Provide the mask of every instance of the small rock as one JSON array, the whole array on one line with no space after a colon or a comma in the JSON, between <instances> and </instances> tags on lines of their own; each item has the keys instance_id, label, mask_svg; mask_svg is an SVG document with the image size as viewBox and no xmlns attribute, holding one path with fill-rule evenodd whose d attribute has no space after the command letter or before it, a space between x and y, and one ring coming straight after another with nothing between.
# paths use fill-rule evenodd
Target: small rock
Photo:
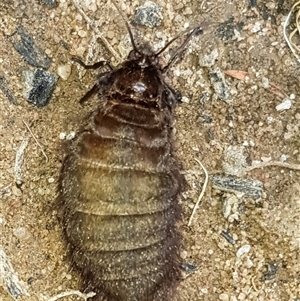
<instances>
[{"instance_id":1,"label":"small rock","mask_svg":"<svg viewBox=\"0 0 300 301\"><path fill-rule=\"evenodd\" d=\"M228 100L230 96L229 89L226 83L224 74L223 74L219 68L217 68L209 74L211 83L215 92L215 93L219 99L224 100Z\"/></svg>"},{"instance_id":2,"label":"small rock","mask_svg":"<svg viewBox=\"0 0 300 301\"><path fill-rule=\"evenodd\" d=\"M258 199L261 197L263 190L263 183L257 180L249 178L247 179L241 179L234 176L229 176L215 175L212 177L212 181L213 187L214 187L222 191L225 191L239 193L243 193L250 197L254 199ZM226 210L226 214L229 214L231 210L231 206Z\"/></svg>"},{"instance_id":3,"label":"small rock","mask_svg":"<svg viewBox=\"0 0 300 301\"><path fill-rule=\"evenodd\" d=\"M57 5L57 1L55 0L44 0L44 4L48 7L51 8L55 8Z\"/></svg>"},{"instance_id":4,"label":"small rock","mask_svg":"<svg viewBox=\"0 0 300 301\"><path fill-rule=\"evenodd\" d=\"M234 237L231 237L229 233L225 230L224 229L221 233L221 237L222 235L230 244L235 245L236 243L236 241L232 238Z\"/></svg>"},{"instance_id":5,"label":"small rock","mask_svg":"<svg viewBox=\"0 0 300 301\"><path fill-rule=\"evenodd\" d=\"M216 47L210 54L206 55L200 56L199 63L201 67L212 67L217 59L219 54L218 55L218 50Z\"/></svg>"},{"instance_id":6,"label":"small rock","mask_svg":"<svg viewBox=\"0 0 300 301\"><path fill-rule=\"evenodd\" d=\"M261 27L261 24L258 20L253 26L251 30L252 33L256 33L256 32L260 31Z\"/></svg>"},{"instance_id":7,"label":"small rock","mask_svg":"<svg viewBox=\"0 0 300 301\"><path fill-rule=\"evenodd\" d=\"M189 104L187 103L190 103L190 99L188 97L184 96L181 98L181 102Z\"/></svg>"},{"instance_id":8,"label":"small rock","mask_svg":"<svg viewBox=\"0 0 300 301\"><path fill-rule=\"evenodd\" d=\"M144 5L137 8L135 14L135 23L138 25L143 25L152 28L161 25L163 18L161 11L161 8L155 3L150 1L146 1Z\"/></svg>"},{"instance_id":9,"label":"small rock","mask_svg":"<svg viewBox=\"0 0 300 301\"><path fill-rule=\"evenodd\" d=\"M51 177L48 179L48 183L52 183L56 180L52 177Z\"/></svg>"},{"instance_id":10,"label":"small rock","mask_svg":"<svg viewBox=\"0 0 300 301\"><path fill-rule=\"evenodd\" d=\"M285 98L283 102L276 106L276 110L279 111L287 110L291 108L292 104L291 100L289 98Z\"/></svg>"},{"instance_id":11,"label":"small rock","mask_svg":"<svg viewBox=\"0 0 300 301\"><path fill-rule=\"evenodd\" d=\"M262 86L264 89L268 89L270 85L269 84L269 79L265 77L263 77L262 80Z\"/></svg>"},{"instance_id":12,"label":"small rock","mask_svg":"<svg viewBox=\"0 0 300 301\"><path fill-rule=\"evenodd\" d=\"M280 161L283 162L285 162L288 158L290 156L283 154L280 156Z\"/></svg>"},{"instance_id":13,"label":"small rock","mask_svg":"<svg viewBox=\"0 0 300 301\"><path fill-rule=\"evenodd\" d=\"M67 80L69 77L71 73L71 65L59 65L57 69L57 73L63 80Z\"/></svg>"},{"instance_id":14,"label":"small rock","mask_svg":"<svg viewBox=\"0 0 300 301\"><path fill-rule=\"evenodd\" d=\"M229 19L222 23L218 24L216 32L218 36L218 37L225 41L229 42L229 41L238 39L239 40L240 38L237 33L238 32L239 33L242 29L244 25L244 22L242 22L236 23L236 21L234 17L230 17Z\"/></svg>"},{"instance_id":15,"label":"small rock","mask_svg":"<svg viewBox=\"0 0 300 301\"><path fill-rule=\"evenodd\" d=\"M21 240L24 240L29 238L30 237L30 233L28 231L25 227L19 227L14 229L13 228L13 232L14 236Z\"/></svg>"},{"instance_id":16,"label":"small rock","mask_svg":"<svg viewBox=\"0 0 300 301\"><path fill-rule=\"evenodd\" d=\"M10 102L16 105L18 104L18 101L16 99L7 87L7 81L5 77L1 75L0 76L0 89L6 97L7 97Z\"/></svg>"},{"instance_id":17,"label":"small rock","mask_svg":"<svg viewBox=\"0 0 300 301\"><path fill-rule=\"evenodd\" d=\"M182 274L183 279L187 278L189 276L193 273L198 270L199 266L198 268L197 264L188 262L184 262L181 264Z\"/></svg>"},{"instance_id":18,"label":"small rock","mask_svg":"<svg viewBox=\"0 0 300 301\"><path fill-rule=\"evenodd\" d=\"M25 81L25 96L29 102L39 107L45 106L48 102L51 97L55 87L57 79L57 76L49 72L45 71L41 69L37 69L34 71L28 70L24 71Z\"/></svg>"},{"instance_id":19,"label":"small rock","mask_svg":"<svg viewBox=\"0 0 300 301\"><path fill-rule=\"evenodd\" d=\"M64 140L66 137L66 133L62 132L59 134L59 138L62 140Z\"/></svg>"},{"instance_id":20,"label":"small rock","mask_svg":"<svg viewBox=\"0 0 300 301\"><path fill-rule=\"evenodd\" d=\"M223 207L222 209L224 218L226 218L226 220L229 216L231 212L232 205L229 201L228 199L225 199L223 203Z\"/></svg>"},{"instance_id":21,"label":"small rock","mask_svg":"<svg viewBox=\"0 0 300 301\"><path fill-rule=\"evenodd\" d=\"M75 138L75 132L74 131L70 132L66 137L66 140L71 140Z\"/></svg>"},{"instance_id":22,"label":"small rock","mask_svg":"<svg viewBox=\"0 0 300 301\"><path fill-rule=\"evenodd\" d=\"M244 154L244 148L243 146L235 145L229 145L224 151L224 157L222 162L222 166L225 173L229 175L234 175L238 176L243 174L244 172L245 167L247 167L247 164L246 157Z\"/></svg>"},{"instance_id":23,"label":"small rock","mask_svg":"<svg viewBox=\"0 0 300 301\"><path fill-rule=\"evenodd\" d=\"M229 295L225 293L223 293L219 295L219 300L224 301L229 301Z\"/></svg>"},{"instance_id":24,"label":"small rock","mask_svg":"<svg viewBox=\"0 0 300 301\"><path fill-rule=\"evenodd\" d=\"M276 275L278 271L279 268L277 264L275 263L277 262L269 262L266 267L266 272L264 273L262 278L264 281L273 279Z\"/></svg>"},{"instance_id":25,"label":"small rock","mask_svg":"<svg viewBox=\"0 0 300 301\"><path fill-rule=\"evenodd\" d=\"M35 67L40 68L48 69L51 64L51 59L46 55L45 51L35 44L35 41L32 36L28 34L22 26L19 26L16 32L11 36L8 39L13 45L15 49L23 58L26 61L31 65Z\"/></svg>"}]
</instances>

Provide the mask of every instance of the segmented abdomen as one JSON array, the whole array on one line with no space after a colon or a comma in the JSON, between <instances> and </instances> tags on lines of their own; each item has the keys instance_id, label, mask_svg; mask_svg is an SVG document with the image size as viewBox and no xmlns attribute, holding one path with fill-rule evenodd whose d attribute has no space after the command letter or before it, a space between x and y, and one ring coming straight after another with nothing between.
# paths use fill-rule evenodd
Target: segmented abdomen
<instances>
[{"instance_id":1,"label":"segmented abdomen","mask_svg":"<svg viewBox=\"0 0 300 301\"><path fill-rule=\"evenodd\" d=\"M179 270L179 238L175 226L180 214L177 199L183 183L177 164L173 156L170 138L170 117L162 111L137 104L116 103L111 100L98 109L89 128L82 132L65 161L62 174L61 198L63 199L65 232L72 249L72 256L75 263L83 273L85 279L92 284L91 288L96 290L101 300L116 301L156 301L169 300L177 281Z\"/></svg>"}]
</instances>

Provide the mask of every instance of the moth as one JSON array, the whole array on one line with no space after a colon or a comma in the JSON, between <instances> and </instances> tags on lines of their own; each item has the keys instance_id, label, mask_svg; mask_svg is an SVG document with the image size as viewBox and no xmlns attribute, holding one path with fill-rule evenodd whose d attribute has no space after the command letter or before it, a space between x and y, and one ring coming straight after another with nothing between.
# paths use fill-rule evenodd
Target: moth
<instances>
[{"instance_id":1,"label":"moth","mask_svg":"<svg viewBox=\"0 0 300 301\"><path fill-rule=\"evenodd\" d=\"M121 301L165 301L174 300L180 276L181 259L179 255L180 235L175 225L181 219L181 209L177 200L185 187L185 181L181 172L181 165L174 153L172 130L174 115L174 109L180 98L180 94L165 81L165 75L171 65L183 51L193 35L202 30L199 26L184 32L185 39L166 66L160 66L159 59L161 54L178 36L174 38L160 51L155 52L147 45L137 47L128 23L126 24L133 48L126 60L115 69L103 60L89 67L77 59L80 64L88 69L106 66L110 70L99 74L95 86L81 99L82 104L95 94L99 100L97 109L91 114L88 124L81 129L79 135L69 145L60 175L59 194L59 201L65 238L68 243L73 263L81 273L85 290L94 290L97 294L94 300Z\"/></svg>"}]
</instances>

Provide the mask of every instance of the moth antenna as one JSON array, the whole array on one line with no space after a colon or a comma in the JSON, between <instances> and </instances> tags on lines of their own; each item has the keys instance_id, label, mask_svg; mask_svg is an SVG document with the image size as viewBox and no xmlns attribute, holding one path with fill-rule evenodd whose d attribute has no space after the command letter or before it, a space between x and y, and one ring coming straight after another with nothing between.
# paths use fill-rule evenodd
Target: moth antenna
<instances>
[{"instance_id":1,"label":"moth antenna","mask_svg":"<svg viewBox=\"0 0 300 301\"><path fill-rule=\"evenodd\" d=\"M200 33L202 33L202 29L201 25L198 26L192 29L191 28L181 33L174 38L169 42L167 43L165 47L162 48L159 52L154 55L157 56L167 49L171 43L173 43L176 39L185 34L188 32L190 32L182 44L178 47L166 66L162 68L162 72L165 73L170 67L174 62L178 56L182 53L185 47L189 42L194 35Z\"/></svg>"},{"instance_id":2,"label":"moth antenna","mask_svg":"<svg viewBox=\"0 0 300 301\"><path fill-rule=\"evenodd\" d=\"M174 63L176 59L183 51L185 47L194 35L197 34L202 33L203 31L201 27L202 26L197 26L192 30L181 45L182 46L179 46L171 58L168 63L162 70L163 74L164 73L169 70L169 69L173 63Z\"/></svg>"},{"instance_id":3,"label":"moth antenna","mask_svg":"<svg viewBox=\"0 0 300 301\"><path fill-rule=\"evenodd\" d=\"M140 52L134 41L133 35L127 19L124 14L121 10L119 6L118 5L115 0L111 0L111 1L118 11L122 18L125 24L130 37L131 43L135 52L140 53Z\"/></svg>"}]
</instances>

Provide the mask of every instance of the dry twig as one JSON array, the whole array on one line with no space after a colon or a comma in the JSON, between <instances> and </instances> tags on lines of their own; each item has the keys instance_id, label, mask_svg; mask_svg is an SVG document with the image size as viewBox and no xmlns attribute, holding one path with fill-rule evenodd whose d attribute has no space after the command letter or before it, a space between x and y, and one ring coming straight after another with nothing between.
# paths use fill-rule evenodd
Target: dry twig
<instances>
[{"instance_id":1,"label":"dry twig","mask_svg":"<svg viewBox=\"0 0 300 301\"><path fill-rule=\"evenodd\" d=\"M12 297L15 300L22 295L27 295L25 288L23 288L15 271L8 257L4 251L1 245L0 246L0 283L4 288Z\"/></svg>"},{"instance_id":2,"label":"dry twig","mask_svg":"<svg viewBox=\"0 0 300 301\"><path fill-rule=\"evenodd\" d=\"M190 226L192 222L192 220L196 211L197 210L201 200L205 192L207 186L208 180L208 173L204 166L202 164L199 160L195 158L195 159L201 167L203 170L205 174L205 182L204 182L202 190L194 207L188 223L188 226Z\"/></svg>"},{"instance_id":3,"label":"dry twig","mask_svg":"<svg viewBox=\"0 0 300 301\"><path fill-rule=\"evenodd\" d=\"M72 1L74 5L82 16L83 16L87 23L92 27L94 31L103 43L105 46L116 59L118 63L121 62L121 59L117 52L116 52L107 40L102 34L99 30L95 25L95 24L85 13L81 8L78 2L80 1L76 0L72 0Z\"/></svg>"}]
</instances>

